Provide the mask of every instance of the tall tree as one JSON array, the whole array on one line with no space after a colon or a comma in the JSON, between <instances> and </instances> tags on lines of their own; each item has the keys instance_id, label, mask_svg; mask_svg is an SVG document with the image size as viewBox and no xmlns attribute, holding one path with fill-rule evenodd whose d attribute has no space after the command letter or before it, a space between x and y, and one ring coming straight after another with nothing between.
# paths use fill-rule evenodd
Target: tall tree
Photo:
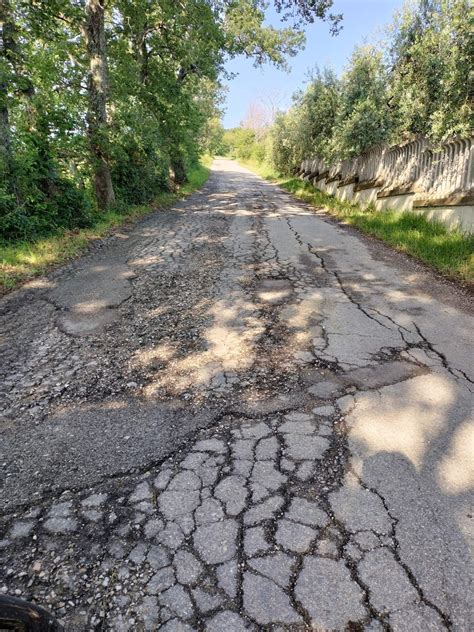
<instances>
[{"instance_id":1,"label":"tall tree","mask_svg":"<svg viewBox=\"0 0 474 632\"><path fill-rule=\"evenodd\" d=\"M328 16L331 0L284 0L275 6L294 22L279 29L265 24L266 0L0 0L0 160L2 167L0 182L0 239L35 237L59 230L91 225L97 209L107 209L116 198L123 204L148 203L162 190L176 183L182 182L204 146L207 122L219 114L220 82L226 60L238 54L253 58L257 64L268 62L281 66L303 46L302 20Z\"/></svg>"},{"instance_id":2,"label":"tall tree","mask_svg":"<svg viewBox=\"0 0 474 632\"><path fill-rule=\"evenodd\" d=\"M105 209L115 202L115 197L110 167L108 161L107 106L108 92L108 77L104 12L105 8L105 0L86 0L84 32L89 65L88 84L88 95L89 107L87 115L89 142L94 163L93 167L94 175L94 186L98 207Z\"/></svg>"},{"instance_id":3,"label":"tall tree","mask_svg":"<svg viewBox=\"0 0 474 632\"><path fill-rule=\"evenodd\" d=\"M4 177L8 178L12 170L11 166L12 162L11 135L8 96L11 71L10 70L10 58L12 50L12 42L13 20L11 10L11 6L9 0L0 0L0 36L1 40L0 61L0 170L0 174Z\"/></svg>"},{"instance_id":4,"label":"tall tree","mask_svg":"<svg viewBox=\"0 0 474 632\"><path fill-rule=\"evenodd\" d=\"M474 127L473 113L473 85L472 62L474 55L474 39L472 29L472 3L468 0L420 0L419 5L407 5L397 16L389 32L389 48L388 55L392 70L389 84L392 103L396 119L398 139L405 134L423 134L439 140L455 135L465 135Z\"/></svg>"},{"instance_id":5,"label":"tall tree","mask_svg":"<svg viewBox=\"0 0 474 632\"><path fill-rule=\"evenodd\" d=\"M340 102L336 118L333 139L334 154L341 158L354 156L377 144L388 141L391 137L393 124L391 111L388 105L388 85L389 79L381 51L372 46L368 45L356 48L351 58L349 66L342 79Z\"/></svg>"}]
</instances>

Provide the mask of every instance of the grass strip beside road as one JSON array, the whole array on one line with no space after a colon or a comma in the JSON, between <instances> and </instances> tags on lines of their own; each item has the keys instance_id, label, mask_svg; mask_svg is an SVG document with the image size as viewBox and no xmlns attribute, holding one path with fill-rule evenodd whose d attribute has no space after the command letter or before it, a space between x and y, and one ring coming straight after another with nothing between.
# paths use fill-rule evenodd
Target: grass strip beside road
<instances>
[{"instance_id":1,"label":"grass strip beside road","mask_svg":"<svg viewBox=\"0 0 474 632\"><path fill-rule=\"evenodd\" d=\"M168 208L177 201L203 186L209 175L209 169L212 159L205 156L196 168L192 170L188 176L188 181L175 192L162 192L151 205L131 206L125 211L110 210L97 216L97 222L90 228L68 231L60 231L48 237L32 241L0 242L0 294L13 289L24 281L45 273L53 267L81 254L91 241L102 238L111 231L126 223L134 222L143 216L162 208Z\"/></svg>"},{"instance_id":2,"label":"grass strip beside road","mask_svg":"<svg viewBox=\"0 0 474 632\"><path fill-rule=\"evenodd\" d=\"M363 232L374 236L400 251L410 255L431 266L442 274L468 284L474 283L474 235L468 235L456 230L449 230L442 223L429 221L422 215L408 212L378 211L371 207L365 209L356 204L342 201L315 188L310 184L298 178L277 175L268 165L251 162L240 163L269 181L274 183L315 208L324 210Z\"/></svg>"}]
</instances>

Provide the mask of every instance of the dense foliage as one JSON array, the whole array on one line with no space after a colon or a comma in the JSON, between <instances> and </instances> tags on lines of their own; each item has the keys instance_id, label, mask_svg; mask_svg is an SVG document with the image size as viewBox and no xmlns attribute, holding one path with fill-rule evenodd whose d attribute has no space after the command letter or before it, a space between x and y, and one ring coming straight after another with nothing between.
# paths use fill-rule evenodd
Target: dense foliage
<instances>
[{"instance_id":1,"label":"dense foliage","mask_svg":"<svg viewBox=\"0 0 474 632\"><path fill-rule=\"evenodd\" d=\"M280 66L304 44L300 22L325 17L335 29L340 17L329 15L331 0L279 0L274 6L286 16L294 19L279 30L265 24L264 0L21 0L0 0L0 239L30 238L60 229L87 226L94 222L101 210L148 202L160 191L184 183L188 170L203 149L212 148L208 135L219 112L220 79L226 58L241 54L255 59L256 63L270 62Z\"/></svg>"},{"instance_id":2,"label":"dense foliage","mask_svg":"<svg viewBox=\"0 0 474 632\"><path fill-rule=\"evenodd\" d=\"M254 159L262 155L281 173L290 173L306 156L319 155L331 162L356 155L378 143L396 143L422 134L437 142L456 135L467 136L473 128L473 80L474 38L471 25L472 8L469 0L419 0L410 3L397 15L388 30L384 46L365 45L355 50L342 77L338 79L330 70L315 71L306 88L295 95L293 105L287 112L278 114L272 126L266 129L266 138L242 141L242 132L235 130L224 135L230 145L229 153L243 159Z\"/></svg>"}]
</instances>

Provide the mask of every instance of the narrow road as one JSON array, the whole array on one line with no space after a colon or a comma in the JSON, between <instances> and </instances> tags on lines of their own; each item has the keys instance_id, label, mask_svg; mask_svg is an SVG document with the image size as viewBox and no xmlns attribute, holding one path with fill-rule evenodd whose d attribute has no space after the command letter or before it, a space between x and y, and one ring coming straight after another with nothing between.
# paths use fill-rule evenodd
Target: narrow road
<instances>
[{"instance_id":1,"label":"narrow road","mask_svg":"<svg viewBox=\"0 0 474 632\"><path fill-rule=\"evenodd\" d=\"M0 446L0 591L35 600L52 611L71 630L211 630L393 630L402 631L473 630L472 542L473 430L473 320L468 311L468 299L409 260L318 213L229 160L216 160L207 186L172 209L155 213L131 228L98 243L82 258L0 300L1 403Z\"/></svg>"}]
</instances>

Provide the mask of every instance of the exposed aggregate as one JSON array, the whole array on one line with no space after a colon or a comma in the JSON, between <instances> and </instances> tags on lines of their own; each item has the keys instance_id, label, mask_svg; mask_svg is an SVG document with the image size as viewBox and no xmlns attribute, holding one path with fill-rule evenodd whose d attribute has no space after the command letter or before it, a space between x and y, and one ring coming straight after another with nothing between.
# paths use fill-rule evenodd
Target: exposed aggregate
<instances>
[{"instance_id":1,"label":"exposed aggregate","mask_svg":"<svg viewBox=\"0 0 474 632\"><path fill-rule=\"evenodd\" d=\"M278 201L265 200L259 184L248 187L235 214L226 189L211 183L206 195L217 204L213 212L204 212L197 201L185 203L179 212L164 214L156 228L152 221L124 248L133 276L119 288L117 302L98 311L98 327L86 336L70 334L84 315L74 313L60 293L54 300L48 290L31 293L41 310L32 322L24 295L8 299L3 317L5 341L21 329L24 344L2 347L3 411L6 424L39 425L55 413L86 404L129 398L176 405L177 424L182 410L213 412L216 423L188 434L168 455L148 465L61 490L45 485L34 501L11 504L0 519L0 591L38 602L59 618L67 630L181 630L356 630L433 631L453 628L448 613L425 595L409 565L402 561L397 532L398 517L392 514L383 495L366 484L351 465L346 418L360 391L373 390L423 374L440 359L415 329L400 328L388 317L362 307L320 253L312 251L282 210L279 233L265 217L277 212ZM76 269L74 264L49 279L64 284ZM290 237L300 247L296 256L286 242ZM5 459L6 478L18 475ZM351 322L347 332L340 334L339 322ZM121 251L115 237L108 243ZM100 257L94 249L87 257Z\"/></svg>"}]
</instances>

